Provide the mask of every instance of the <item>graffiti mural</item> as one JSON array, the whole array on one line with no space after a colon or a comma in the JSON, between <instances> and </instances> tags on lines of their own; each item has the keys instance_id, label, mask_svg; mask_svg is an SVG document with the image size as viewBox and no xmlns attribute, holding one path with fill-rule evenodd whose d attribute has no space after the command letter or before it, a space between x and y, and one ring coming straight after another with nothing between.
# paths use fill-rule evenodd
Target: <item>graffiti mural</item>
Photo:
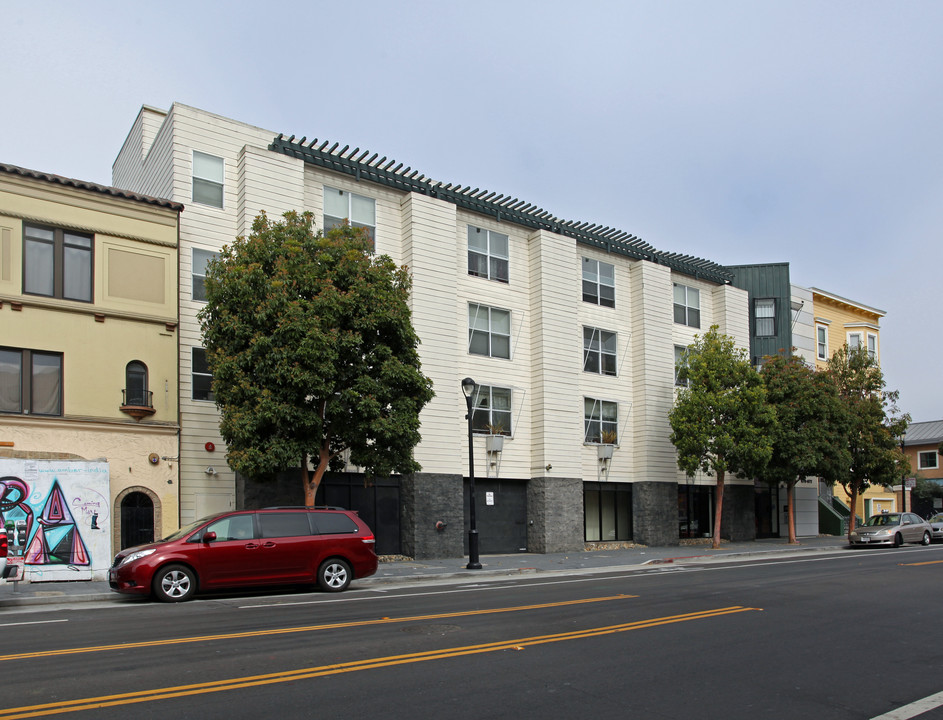
<instances>
[{"instance_id":1,"label":"graffiti mural","mask_svg":"<svg viewBox=\"0 0 943 720\"><path fill-rule=\"evenodd\" d=\"M16 578L34 582L70 580L104 579L111 559L110 534L109 474L107 462L0 459L0 521L7 527L11 554L9 562L23 566Z\"/></svg>"}]
</instances>

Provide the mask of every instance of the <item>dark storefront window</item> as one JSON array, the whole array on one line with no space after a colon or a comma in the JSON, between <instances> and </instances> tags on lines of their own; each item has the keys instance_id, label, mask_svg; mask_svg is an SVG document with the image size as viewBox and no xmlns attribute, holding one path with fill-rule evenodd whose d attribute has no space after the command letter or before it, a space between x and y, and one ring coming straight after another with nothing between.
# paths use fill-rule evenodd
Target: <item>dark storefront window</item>
<instances>
[{"instance_id":1,"label":"dark storefront window","mask_svg":"<svg viewBox=\"0 0 943 720\"><path fill-rule=\"evenodd\" d=\"M600 541L604 542L632 540L632 505L631 484L587 482L584 485L584 527L585 541L590 542Z\"/></svg>"},{"instance_id":2,"label":"dark storefront window","mask_svg":"<svg viewBox=\"0 0 943 720\"><path fill-rule=\"evenodd\" d=\"M711 486L679 485L678 496L679 538L693 538L711 536L711 516L713 505L714 488Z\"/></svg>"}]
</instances>

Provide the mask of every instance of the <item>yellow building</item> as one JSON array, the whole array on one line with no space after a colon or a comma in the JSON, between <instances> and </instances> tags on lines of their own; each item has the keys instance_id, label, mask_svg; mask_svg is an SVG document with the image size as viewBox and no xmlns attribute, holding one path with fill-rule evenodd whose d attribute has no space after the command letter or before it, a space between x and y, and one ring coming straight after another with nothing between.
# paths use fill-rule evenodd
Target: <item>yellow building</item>
<instances>
[{"instance_id":1,"label":"yellow building","mask_svg":"<svg viewBox=\"0 0 943 720\"><path fill-rule=\"evenodd\" d=\"M179 203L0 163L0 469L13 468L24 477L0 471L1 510L7 523L29 522L29 538L22 554L37 561L84 556L89 568L107 567L114 550L162 536L178 526L178 334L177 323ZM23 495L24 489L45 477L51 488L48 500ZM58 532L49 533L53 516ZM75 480L80 476L93 478L96 482Z\"/></svg>"},{"instance_id":2,"label":"yellow building","mask_svg":"<svg viewBox=\"0 0 943 720\"><path fill-rule=\"evenodd\" d=\"M823 369L834 353L847 344L849 349L863 347L880 363L880 320L886 315L885 311L812 287L815 342L815 360L817 369ZM881 486L872 487L858 497L855 509L856 514L863 519L873 514L900 510L900 490L886 489ZM834 486L835 497L849 506L850 498L839 484Z\"/></svg>"}]
</instances>

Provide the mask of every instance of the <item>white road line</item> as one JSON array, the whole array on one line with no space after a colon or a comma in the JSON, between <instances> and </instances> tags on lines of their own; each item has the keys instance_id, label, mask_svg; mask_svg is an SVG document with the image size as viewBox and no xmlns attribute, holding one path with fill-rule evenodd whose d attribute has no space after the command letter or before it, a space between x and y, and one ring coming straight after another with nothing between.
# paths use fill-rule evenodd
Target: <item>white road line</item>
<instances>
[{"instance_id":1,"label":"white road line","mask_svg":"<svg viewBox=\"0 0 943 720\"><path fill-rule=\"evenodd\" d=\"M943 705L943 691L914 702L890 712L875 717L870 720L908 720L937 708Z\"/></svg>"},{"instance_id":2,"label":"white road line","mask_svg":"<svg viewBox=\"0 0 943 720\"><path fill-rule=\"evenodd\" d=\"M36 621L26 622L6 623L0 624L0 628L5 627L10 627L24 625L28 625L45 624L63 622L68 622L68 619L60 619L56 620Z\"/></svg>"}]
</instances>

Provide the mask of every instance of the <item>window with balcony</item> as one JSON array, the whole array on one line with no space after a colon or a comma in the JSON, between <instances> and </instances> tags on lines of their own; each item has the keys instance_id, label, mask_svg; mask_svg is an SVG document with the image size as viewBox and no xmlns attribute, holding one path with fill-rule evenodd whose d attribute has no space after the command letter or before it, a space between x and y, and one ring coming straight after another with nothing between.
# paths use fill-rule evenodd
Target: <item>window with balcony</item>
<instances>
[{"instance_id":1,"label":"window with balcony","mask_svg":"<svg viewBox=\"0 0 943 720\"><path fill-rule=\"evenodd\" d=\"M376 203L374 199L324 185L324 232L341 225L346 221L353 227L363 228L369 236L371 243L375 245L376 226Z\"/></svg>"},{"instance_id":2,"label":"window with balcony","mask_svg":"<svg viewBox=\"0 0 943 720\"><path fill-rule=\"evenodd\" d=\"M510 311L499 309L477 304L469 304L469 339L468 352L473 354L510 359Z\"/></svg>"},{"instance_id":3,"label":"window with balcony","mask_svg":"<svg viewBox=\"0 0 943 720\"><path fill-rule=\"evenodd\" d=\"M62 354L15 348L0 348L0 412L53 416L62 416Z\"/></svg>"},{"instance_id":4,"label":"window with balcony","mask_svg":"<svg viewBox=\"0 0 943 720\"><path fill-rule=\"evenodd\" d=\"M700 315L699 290L677 283L673 283L673 303L674 322L680 324L695 328L700 328Z\"/></svg>"},{"instance_id":5,"label":"window with balcony","mask_svg":"<svg viewBox=\"0 0 943 720\"><path fill-rule=\"evenodd\" d=\"M615 444L618 440L618 403L594 398L584 397L584 443L611 443Z\"/></svg>"},{"instance_id":6,"label":"window with balcony","mask_svg":"<svg viewBox=\"0 0 943 720\"><path fill-rule=\"evenodd\" d=\"M509 283L509 239L507 235L468 225L468 275L485 278L505 283Z\"/></svg>"},{"instance_id":7,"label":"window with balcony","mask_svg":"<svg viewBox=\"0 0 943 720\"><path fill-rule=\"evenodd\" d=\"M84 302L92 302L93 272L93 237L58 228L27 224L23 224L24 256L23 293Z\"/></svg>"},{"instance_id":8,"label":"window with balcony","mask_svg":"<svg viewBox=\"0 0 943 720\"><path fill-rule=\"evenodd\" d=\"M511 417L511 389L484 385L478 385L473 400L473 412L472 423L474 432L507 435L511 435L512 430Z\"/></svg>"},{"instance_id":9,"label":"window with balcony","mask_svg":"<svg viewBox=\"0 0 943 720\"><path fill-rule=\"evenodd\" d=\"M582 258L582 295L583 301L607 307L615 307L615 292L614 265L592 259Z\"/></svg>"},{"instance_id":10,"label":"window with balcony","mask_svg":"<svg viewBox=\"0 0 943 720\"><path fill-rule=\"evenodd\" d=\"M583 327L584 361L584 372L615 376L617 372L617 337L615 333L592 327Z\"/></svg>"}]
</instances>

